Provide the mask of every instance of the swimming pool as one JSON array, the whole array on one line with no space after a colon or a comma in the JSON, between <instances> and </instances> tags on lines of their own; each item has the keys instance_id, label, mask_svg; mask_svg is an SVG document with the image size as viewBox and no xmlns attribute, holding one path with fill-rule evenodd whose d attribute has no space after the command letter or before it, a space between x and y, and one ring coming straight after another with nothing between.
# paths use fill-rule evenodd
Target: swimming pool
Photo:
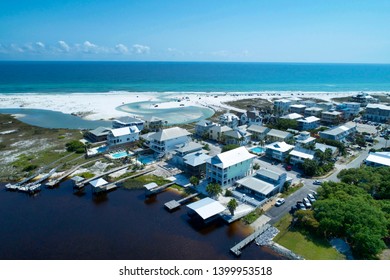
<instances>
[{"instance_id":1,"label":"swimming pool","mask_svg":"<svg viewBox=\"0 0 390 280\"><path fill-rule=\"evenodd\" d=\"M132 156L133 154L134 153L130 152L129 153L125 151L121 151L119 152L118 152L110 154L111 157L115 159L119 159L127 156Z\"/></svg>"},{"instance_id":2,"label":"swimming pool","mask_svg":"<svg viewBox=\"0 0 390 280\"><path fill-rule=\"evenodd\" d=\"M147 165L145 164L150 164L155 162L155 159L153 155L143 155L138 157L138 161L141 162L141 163Z\"/></svg>"},{"instance_id":3,"label":"swimming pool","mask_svg":"<svg viewBox=\"0 0 390 280\"><path fill-rule=\"evenodd\" d=\"M250 151L257 154L261 154L265 152L265 148L257 146L258 147L251 148Z\"/></svg>"}]
</instances>

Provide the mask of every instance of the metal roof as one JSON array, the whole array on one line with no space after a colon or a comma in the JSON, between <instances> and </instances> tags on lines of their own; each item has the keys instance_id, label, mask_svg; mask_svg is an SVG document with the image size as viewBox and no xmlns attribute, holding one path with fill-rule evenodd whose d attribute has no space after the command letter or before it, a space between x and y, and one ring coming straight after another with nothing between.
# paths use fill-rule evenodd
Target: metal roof
<instances>
[{"instance_id":1,"label":"metal roof","mask_svg":"<svg viewBox=\"0 0 390 280\"><path fill-rule=\"evenodd\" d=\"M388 152L378 152L374 153L370 153L366 159L366 162L371 162L382 165L386 166L390 166L390 153Z\"/></svg>"},{"instance_id":2,"label":"metal roof","mask_svg":"<svg viewBox=\"0 0 390 280\"><path fill-rule=\"evenodd\" d=\"M154 189L155 188L159 186L154 182L150 182L152 183L145 184L144 187L148 190Z\"/></svg>"},{"instance_id":3,"label":"metal roof","mask_svg":"<svg viewBox=\"0 0 390 280\"><path fill-rule=\"evenodd\" d=\"M256 156L248 152L248 150L244 147L240 147L217 155L207 160L207 162L212 164L217 167L226 168L247 160L255 158Z\"/></svg>"},{"instance_id":4,"label":"metal roof","mask_svg":"<svg viewBox=\"0 0 390 280\"><path fill-rule=\"evenodd\" d=\"M187 207L196 212L201 218L205 220L215 215L219 214L225 210L227 209L221 204L217 201L207 197L203 199L193 203L187 205Z\"/></svg>"},{"instance_id":5,"label":"metal roof","mask_svg":"<svg viewBox=\"0 0 390 280\"><path fill-rule=\"evenodd\" d=\"M98 187L103 185L108 184L108 182L102 178L97 178L99 179L94 180L88 183L90 184L94 187Z\"/></svg>"},{"instance_id":6,"label":"metal roof","mask_svg":"<svg viewBox=\"0 0 390 280\"><path fill-rule=\"evenodd\" d=\"M203 145L200 144L192 141L176 149L176 151L180 152L181 153L192 152L197 151L202 149Z\"/></svg>"},{"instance_id":7,"label":"metal roof","mask_svg":"<svg viewBox=\"0 0 390 280\"><path fill-rule=\"evenodd\" d=\"M257 132L259 133L263 133L269 130L269 128L264 126L261 126L253 124L253 125L250 126L246 129L249 131Z\"/></svg>"},{"instance_id":8,"label":"metal roof","mask_svg":"<svg viewBox=\"0 0 390 280\"><path fill-rule=\"evenodd\" d=\"M294 156L305 159L314 159L314 154L315 152L310 150L304 149L295 149L297 150L292 150L289 154L292 156Z\"/></svg>"},{"instance_id":9,"label":"metal roof","mask_svg":"<svg viewBox=\"0 0 390 280\"><path fill-rule=\"evenodd\" d=\"M114 129L111 130L111 132L115 138L116 137L127 135L134 133L138 133L140 132L137 126L131 126L129 127L125 127Z\"/></svg>"},{"instance_id":10,"label":"metal roof","mask_svg":"<svg viewBox=\"0 0 390 280\"><path fill-rule=\"evenodd\" d=\"M275 137L284 139L289 137L293 135L287 132L275 129L271 129L267 134L267 136Z\"/></svg>"},{"instance_id":11,"label":"metal roof","mask_svg":"<svg viewBox=\"0 0 390 280\"><path fill-rule=\"evenodd\" d=\"M98 128L89 131L89 133L94 135L96 136L100 136L107 135L110 131L112 129L105 127L96 127Z\"/></svg>"},{"instance_id":12,"label":"metal roof","mask_svg":"<svg viewBox=\"0 0 390 280\"><path fill-rule=\"evenodd\" d=\"M192 134L185 129L184 129L177 127L171 127L173 128L164 129L160 131L155 133L149 137L149 139L153 139L159 141L164 141L190 135Z\"/></svg>"},{"instance_id":13,"label":"metal roof","mask_svg":"<svg viewBox=\"0 0 390 280\"><path fill-rule=\"evenodd\" d=\"M294 148L294 146L292 145L290 145L284 142L275 142L271 144L265 146L267 150L268 149L275 150L282 152L286 152Z\"/></svg>"},{"instance_id":14,"label":"metal roof","mask_svg":"<svg viewBox=\"0 0 390 280\"><path fill-rule=\"evenodd\" d=\"M265 196L272 192L275 188L276 187L272 184L266 182L254 177L245 177L245 178L238 180L236 183L242 186L252 190Z\"/></svg>"},{"instance_id":15,"label":"metal roof","mask_svg":"<svg viewBox=\"0 0 390 280\"><path fill-rule=\"evenodd\" d=\"M206 162L210 157L210 156L201 152L196 152L187 155L183 157L184 162L189 165L195 167L206 163Z\"/></svg>"},{"instance_id":16,"label":"metal roof","mask_svg":"<svg viewBox=\"0 0 390 280\"><path fill-rule=\"evenodd\" d=\"M255 175L256 177L256 174L260 175L264 177L269 178L276 181L277 180L278 180L281 174L270 170L261 168L261 169L258 170Z\"/></svg>"}]
</instances>

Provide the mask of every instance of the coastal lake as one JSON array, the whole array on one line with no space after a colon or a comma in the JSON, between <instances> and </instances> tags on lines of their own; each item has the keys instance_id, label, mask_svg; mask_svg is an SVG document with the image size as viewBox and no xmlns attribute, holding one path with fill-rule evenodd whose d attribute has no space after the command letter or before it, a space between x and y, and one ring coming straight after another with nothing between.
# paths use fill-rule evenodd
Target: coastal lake
<instances>
[{"instance_id":1,"label":"coastal lake","mask_svg":"<svg viewBox=\"0 0 390 280\"><path fill-rule=\"evenodd\" d=\"M172 213L165 210L163 204L168 201L180 197L175 191L166 191L150 199L145 199L144 190L134 190L118 189L105 195L93 196L90 188L86 186L85 193L74 193L69 181L65 181L58 188L52 189L43 188L41 192L35 196L30 196L22 193L5 191L4 184L0 184L0 234L2 241L0 245L0 259L139 259L235 259L228 250L245 237L250 234L250 229L239 222L228 225L223 222L216 221L208 226L202 226L193 223L187 214L186 207L182 206L179 210ZM242 259L282 259L282 257L267 249L251 244L243 250Z\"/></svg>"}]
</instances>

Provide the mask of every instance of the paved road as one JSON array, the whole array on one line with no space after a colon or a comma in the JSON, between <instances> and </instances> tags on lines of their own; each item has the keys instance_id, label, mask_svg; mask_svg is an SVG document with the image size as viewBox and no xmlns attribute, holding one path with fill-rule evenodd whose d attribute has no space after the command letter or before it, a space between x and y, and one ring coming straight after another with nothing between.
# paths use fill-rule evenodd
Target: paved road
<instances>
[{"instance_id":1,"label":"paved road","mask_svg":"<svg viewBox=\"0 0 390 280\"><path fill-rule=\"evenodd\" d=\"M304 186L286 198L286 202L282 205L278 207L274 206L265 214L271 219L269 223L274 224L281 218L290 211L291 207L295 205L297 201L302 201L303 198L307 196L307 194L314 190L316 190L321 186L317 185L313 185L313 179L302 178ZM347 164L335 164L336 171L325 179L322 180L339 182L340 181L337 176L341 170L346 169L352 168L356 168L360 166L367 156L371 147L369 147L365 150L361 151L358 157L352 161ZM275 166L264 162L260 160L260 165L271 169L272 170L276 170L281 168L280 164ZM380 148L385 146L385 141L382 137L375 139L379 141L378 143L374 145L374 148ZM297 173L296 171L289 171L288 174L295 182L301 179L296 177Z\"/></svg>"}]
</instances>

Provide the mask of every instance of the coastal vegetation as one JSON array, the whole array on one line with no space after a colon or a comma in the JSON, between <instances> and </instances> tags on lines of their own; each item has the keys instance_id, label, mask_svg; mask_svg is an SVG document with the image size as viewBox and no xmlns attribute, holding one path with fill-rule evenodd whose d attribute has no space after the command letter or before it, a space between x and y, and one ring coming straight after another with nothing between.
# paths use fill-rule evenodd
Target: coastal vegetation
<instances>
[{"instance_id":1,"label":"coastal vegetation","mask_svg":"<svg viewBox=\"0 0 390 280\"><path fill-rule=\"evenodd\" d=\"M233 198L228 202L227 207L231 214L232 215L234 215L234 212L238 206L238 204L236 200L236 199Z\"/></svg>"},{"instance_id":2,"label":"coastal vegetation","mask_svg":"<svg viewBox=\"0 0 390 280\"><path fill-rule=\"evenodd\" d=\"M195 186L199 185L200 180L199 179L199 178L195 176L191 176L189 180L192 185Z\"/></svg>"},{"instance_id":3,"label":"coastal vegetation","mask_svg":"<svg viewBox=\"0 0 390 280\"><path fill-rule=\"evenodd\" d=\"M81 142L77 140L73 140L65 144L67 151L69 152L84 153L85 151L85 145Z\"/></svg>"},{"instance_id":4,"label":"coastal vegetation","mask_svg":"<svg viewBox=\"0 0 390 280\"><path fill-rule=\"evenodd\" d=\"M295 215L297 219L297 225L302 229L319 238L329 239L330 238L340 238L345 239L350 246L354 256L360 259L376 259L383 249L387 247L385 241L390 237L390 201L388 197L390 187L390 176L387 167L379 168L363 167L357 169L343 170L339 175L341 183L331 182L324 182L318 190L319 198L314 204L312 210L302 211L297 211Z\"/></svg>"},{"instance_id":5,"label":"coastal vegetation","mask_svg":"<svg viewBox=\"0 0 390 280\"><path fill-rule=\"evenodd\" d=\"M67 152L65 148L65 144L73 140L79 140L81 137L80 131L68 129L51 129L38 127L26 124L14 118L13 116L5 114L0 114L0 118L1 132L0 136L2 159L0 163L0 182L16 181L23 177L28 176L37 171L40 167L49 165L54 162L58 166L77 159L80 155L71 152ZM85 161L85 158L78 160L78 163Z\"/></svg>"},{"instance_id":6,"label":"coastal vegetation","mask_svg":"<svg viewBox=\"0 0 390 280\"><path fill-rule=\"evenodd\" d=\"M256 208L256 209L242 218L242 221L246 224L250 224L257 220L264 212L261 208Z\"/></svg>"},{"instance_id":7,"label":"coastal vegetation","mask_svg":"<svg viewBox=\"0 0 390 280\"><path fill-rule=\"evenodd\" d=\"M206 191L211 197L215 197L220 194L222 193L222 189L220 185L217 183L209 183L206 187Z\"/></svg>"},{"instance_id":8,"label":"coastal vegetation","mask_svg":"<svg viewBox=\"0 0 390 280\"><path fill-rule=\"evenodd\" d=\"M306 176L321 176L333 170L334 166L334 162L332 162L332 152L330 149L326 149L324 153L320 150L318 148L315 152L315 160L305 159L302 165L302 169Z\"/></svg>"},{"instance_id":9,"label":"coastal vegetation","mask_svg":"<svg viewBox=\"0 0 390 280\"><path fill-rule=\"evenodd\" d=\"M346 258L341 254L334 248L330 245L328 241L313 234L308 231L296 226L292 222L294 218L288 214L277 222L275 226L281 232L272 240L279 244L291 250L306 259L313 260L338 260Z\"/></svg>"},{"instance_id":10,"label":"coastal vegetation","mask_svg":"<svg viewBox=\"0 0 390 280\"><path fill-rule=\"evenodd\" d=\"M224 152L232 150L240 147L239 145L235 144L229 144L222 147L222 152Z\"/></svg>"}]
</instances>

